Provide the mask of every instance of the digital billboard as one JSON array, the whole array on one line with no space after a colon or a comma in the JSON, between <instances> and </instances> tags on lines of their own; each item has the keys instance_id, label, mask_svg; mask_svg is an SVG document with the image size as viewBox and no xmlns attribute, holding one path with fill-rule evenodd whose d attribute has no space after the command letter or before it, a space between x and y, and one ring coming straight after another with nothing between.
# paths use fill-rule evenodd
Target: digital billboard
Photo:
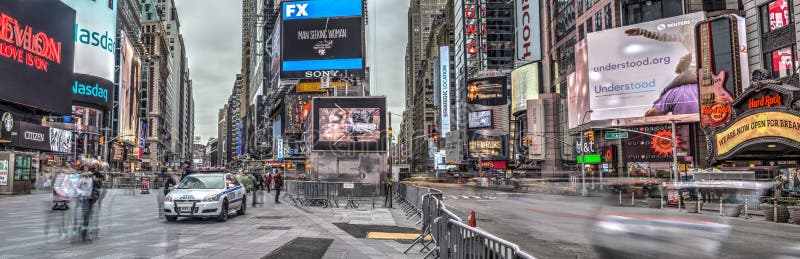
<instances>
[{"instance_id":1,"label":"digital billboard","mask_svg":"<svg viewBox=\"0 0 800 259\"><path fill-rule=\"evenodd\" d=\"M76 19L73 30L74 34L75 53L74 64L75 81L68 85L72 88L73 101L101 106L106 108L114 104L112 99L115 75L115 52L117 48L116 35L117 0L101 1L71 0L62 0L76 11Z\"/></svg>"},{"instance_id":2,"label":"digital billboard","mask_svg":"<svg viewBox=\"0 0 800 259\"><path fill-rule=\"evenodd\" d=\"M474 129L492 127L492 110L484 110L480 111L473 111L468 114L468 129Z\"/></svg>"},{"instance_id":3,"label":"digital billboard","mask_svg":"<svg viewBox=\"0 0 800 259\"><path fill-rule=\"evenodd\" d=\"M472 159L497 160L506 160L507 146L506 147L507 140L507 136L488 136L476 134L468 134L469 139L468 140L469 157Z\"/></svg>"},{"instance_id":4,"label":"digital billboard","mask_svg":"<svg viewBox=\"0 0 800 259\"><path fill-rule=\"evenodd\" d=\"M622 140L622 148L625 161L630 162L671 162L673 158L673 153L672 144L670 140L672 136L672 129L670 125L669 124L659 125L631 127L629 129L656 135L661 137L650 136L634 133L629 133L629 137ZM676 135L679 149L689 152L691 147L690 134L690 125L686 124L676 125Z\"/></svg>"},{"instance_id":5,"label":"digital billboard","mask_svg":"<svg viewBox=\"0 0 800 259\"><path fill-rule=\"evenodd\" d=\"M511 113L514 114L527 109L527 100L538 99L538 96L541 86L539 74L539 63L535 62L518 68L511 72Z\"/></svg>"},{"instance_id":6,"label":"digital billboard","mask_svg":"<svg viewBox=\"0 0 800 259\"><path fill-rule=\"evenodd\" d=\"M539 160L544 159L545 149L545 139L543 136L545 135L544 118L544 102L540 99L535 99L533 100L527 100L527 108L526 112L527 118L527 133L524 137L530 139L528 147L528 158Z\"/></svg>"},{"instance_id":7,"label":"digital billboard","mask_svg":"<svg viewBox=\"0 0 800 259\"><path fill-rule=\"evenodd\" d=\"M320 94L293 94L291 95L286 95L285 99L286 121L287 119L286 128L286 133L302 133L307 131L307 118L311 110L311 104L312 98Z\"/></svg>"},{"instance_id":8,"label":"digital billboard","mask_svg":"<svg viewBox=\"0 0 800 259\"><path fill-rule=\"evenodd\" d=\"M313 144L315 150L381 151L385 151L385 145L386 135L385 131L386 113L386 97L317 97L312 100L313 118L314 123Z\"/></svg>"},{"instance_id":9,"label":"digital billboard","mask_svg":"<svg viewBox=\"0 0 800 259\"><path fill-rule=\"evenodd\" d=\"M488 105L490 106L507 104L506 76L496 77L476 79L467 82L467 103L472 104Z\"/></svg>"},{"instance_id":10,"label":"digital billboard","mask_svg":"<svg viewBox=\"0 0 800 259\"><path fill-rule=\"evenodd\" d=\"M0 5L0 52L0 77L2 77L2 91L0 91L0 99L60 114L71 114L71 100L68 86L73 83L73 76L75 44L73 40L74 35L75 11L68 6L57 1L43 0L5 0Z\"/></svg>"},{"instance_id":11,"label":"digital billboard","mask_svg":"<svg viewBox=\"0 0 800 259\"><path fill-rule=\"evenodd\" d=\"M280 48L281 66L281 78L309 78L320 77L323 71L334 71L334 77L355 76L364 76L364 51L363 8L361 0L314 0L312 1L292 1L283 3L280 41L282 46L293 46L289 48Z\"/></svg>"},{"instance_id":12,"label":"digital billboard","mask_svg":"<svg viewBox=\"0 0 800 259\"><path fill-rule=\"evenodd\" d=\"M121 137L130 142L135 143L138 135L139 124L138 105L138 96L140 89L140 78L141 74L140 59L139 55L124 31L120 31L121 47L120 53L121 57L119 76L120 81L118 95L119 109L119 128Z\"/></svg>"},{"instance_id":13,"label":"digital billboard","mask_svg":"<svg viewBox=\"0 0 800 259\"><path fill-rule=\"evenodd\" d=\"M588 54L588 79L590 108L593 110L591 120L601 120L671 115L675 116L686 115L697 115L699 111L698 100L698 85L693 28L700 21L705 19L704 13L700 12L591 33L587 34Z\"/></svg>"},{"instance_id":14,"label":"digital billboard","mask_svg":"<svg viewBox=\"0 0 800 259\"><path fill-rule=\"evenodd\" d=\"M70 130L66 130L55 128L49 128L49 135L50 151L61 153L72 153L72 134L73 134Z\"/></svg>"}]
</instances>

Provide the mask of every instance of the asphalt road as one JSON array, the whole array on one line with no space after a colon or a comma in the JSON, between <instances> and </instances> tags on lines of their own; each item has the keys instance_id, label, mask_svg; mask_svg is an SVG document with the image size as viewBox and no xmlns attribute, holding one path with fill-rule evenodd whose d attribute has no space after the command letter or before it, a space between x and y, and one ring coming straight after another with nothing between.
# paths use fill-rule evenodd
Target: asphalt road
<instances>
[{"instance_id":1,"label":"asphalt road","mask_svg":"<svg viewBox=\"0 0 800 259\"><path fill-rule=\"evenodd\" d=\"M499 237L518 244L522 249L539 258L596 258L600 256L592 246L591 236L596 233L592 227L596 222L596 216L601 213L618 213L653 218L659 220L671 220L675 219L692 222L713 222L728 226L730 230L727 234L721 233L699 233L702 237L714 242L718 242L719 248L707 257L712 258L773 258L776 250L791 245L800 245L800 226L767 222L758 217L749 219L720 217L717 213L705 211L701 214L691 214L679 211L675 208L655 209L608 206L604 205L607 198L597 197L580 197L543 194L501 192L451 184L436 184L435 187L443 191L445 205L465 220L473 209L477 216L477 225ZM605 236L603 240L622 247L629 246L637 246L648 251L649 256L656 258L681 258L679 251L677 257L673 248L665 245L663 241L650 242L645 246L625 239ZM689 234L680 232L668 237L674 242L687 242ZM614 255L613 258L643 258L645 254L635 253L631 255ZM658 253L673 254L668 256Z\"/></svg>"}]
</instances>

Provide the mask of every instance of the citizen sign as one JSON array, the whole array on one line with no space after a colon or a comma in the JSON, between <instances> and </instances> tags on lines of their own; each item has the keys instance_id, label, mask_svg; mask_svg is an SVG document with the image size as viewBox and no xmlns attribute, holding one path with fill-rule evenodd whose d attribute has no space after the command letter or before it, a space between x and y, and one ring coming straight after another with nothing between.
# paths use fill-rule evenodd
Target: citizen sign
<instances>
[{"instance_id":1,"label":"citizen sign","mask_svg":"<svg viewBox=\"0 0 800 259\"><path fill-rule=\"evenodd\" d=\"M340 73L340 71L306 71L305 73L305 77L308 78L319 78L328 76L333 77L338 77Z\"/></svg>"},{"instance_id":2,"label":"citizen sign","mask_svg":"<svg viewBox=\"0 0 800 259\"><path fill-rule=\"evenodd\" d=\"M35 132L26 131L24 134L24 139L33 141L42 142L44 141L44 134Z\"/></svg>"}]
</instances>

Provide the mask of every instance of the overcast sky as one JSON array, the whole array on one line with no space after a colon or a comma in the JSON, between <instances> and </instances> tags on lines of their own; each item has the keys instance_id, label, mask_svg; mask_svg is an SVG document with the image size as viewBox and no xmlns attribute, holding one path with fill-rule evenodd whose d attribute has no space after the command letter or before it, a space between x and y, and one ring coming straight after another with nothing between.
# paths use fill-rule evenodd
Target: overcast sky
<instances>
[{"instance_id":1,"label":"overcast sky","mask_svg":"<svg viewBox=\"0 0 800 259\"><path fill-rule=\"evenodd\" d=\"M217 0L176 0L181 26L181 32L184 37L189 61L190 75L193 81L195 105L195 134L201 136L203 145L211 137L217 137L217 112L227 101L232 89L236 74L241 70L241 1L226 1L223 5ZM373 80L373 95L387 95L389 111L400 115L404 109L404 55L407 38L407 14L408 0L369 0L369 23L368 48L376 48L381 50L368 56L368 65L372 66ZM395 130L399 129L400 117L394 116L392 120Z\"/></svg>"}]
</instances>

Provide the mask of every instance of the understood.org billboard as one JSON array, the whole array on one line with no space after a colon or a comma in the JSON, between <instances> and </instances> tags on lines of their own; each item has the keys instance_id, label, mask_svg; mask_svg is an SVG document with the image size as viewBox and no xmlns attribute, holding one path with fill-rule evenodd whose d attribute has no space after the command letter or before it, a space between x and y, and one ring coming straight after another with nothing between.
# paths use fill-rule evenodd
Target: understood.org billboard
<instances>
[{"instance_id":1,"label":"understood.org billboard","mask_svg":"<svg viewBox=\"0 0 800 259\"><path fill-rule=\"evenodd\" d=\"M385 129L386 115L386 97L318 97L312 99L314 130L312 143L315 150L363 151L386 151L386 133Z\"/></svg>"},{"instance_id":2,"label":"understood.org billboard","mask_svg":"<svg viewBox=\"0 0 800 259\"><path fill-rule=\"evenodd\" d=\"M115 75L115 52L117 47L116 34L117 0L99 1L73 0L61 0L76 11L76 19L73 30L74 34L75 53L74 64L75 81L68 85L72 90L73 101L78 102L97 105L106 108L110 107L113 103L112 99Z\"/></svg>"},{"instance_id":3,"label":"understood.org billboard","mask_svg":"<svg viewBox=\"0 0 800 259\"><path fill-rule=\"evenodd\" d=\"M330 71L332 77L359 76L364 76L364 53L363 7L361 0L315 0L311 1L292 1L283 3L280 46L293 46L290 48L280 47L281 67L281 78L317 78Z\"/></svg>"},{"instance_id":4,"label":"understood.org billboard","mask_svg":"<svg viewBox=\"0 0 800 259\"><path fill-rule=\"evenodd\" d=\"M0 5L0 12L3 16L0 20L0 76L2 80L2 91L0 91L0 99L60 114L71 114L71 104L70 93L67 86L73 82L74 33L75 11L58 1L44 0L5 0Z\"/></svg>"},{"instance_id":5,"label":"understood.org billboard","mask_svg":"<svg viewBox=\"0 0 800 259\"><path fill-rule=\"evenodd\" d=\"M705 19L704 13L699 12L587 34L588 54L588 79L590 106L593 111L591 120L599 120L670 115L697 115L699 111L698 100L697 72L695 54L695 42L693 31L695 24Z\"/></svg>"}]
</instances>

